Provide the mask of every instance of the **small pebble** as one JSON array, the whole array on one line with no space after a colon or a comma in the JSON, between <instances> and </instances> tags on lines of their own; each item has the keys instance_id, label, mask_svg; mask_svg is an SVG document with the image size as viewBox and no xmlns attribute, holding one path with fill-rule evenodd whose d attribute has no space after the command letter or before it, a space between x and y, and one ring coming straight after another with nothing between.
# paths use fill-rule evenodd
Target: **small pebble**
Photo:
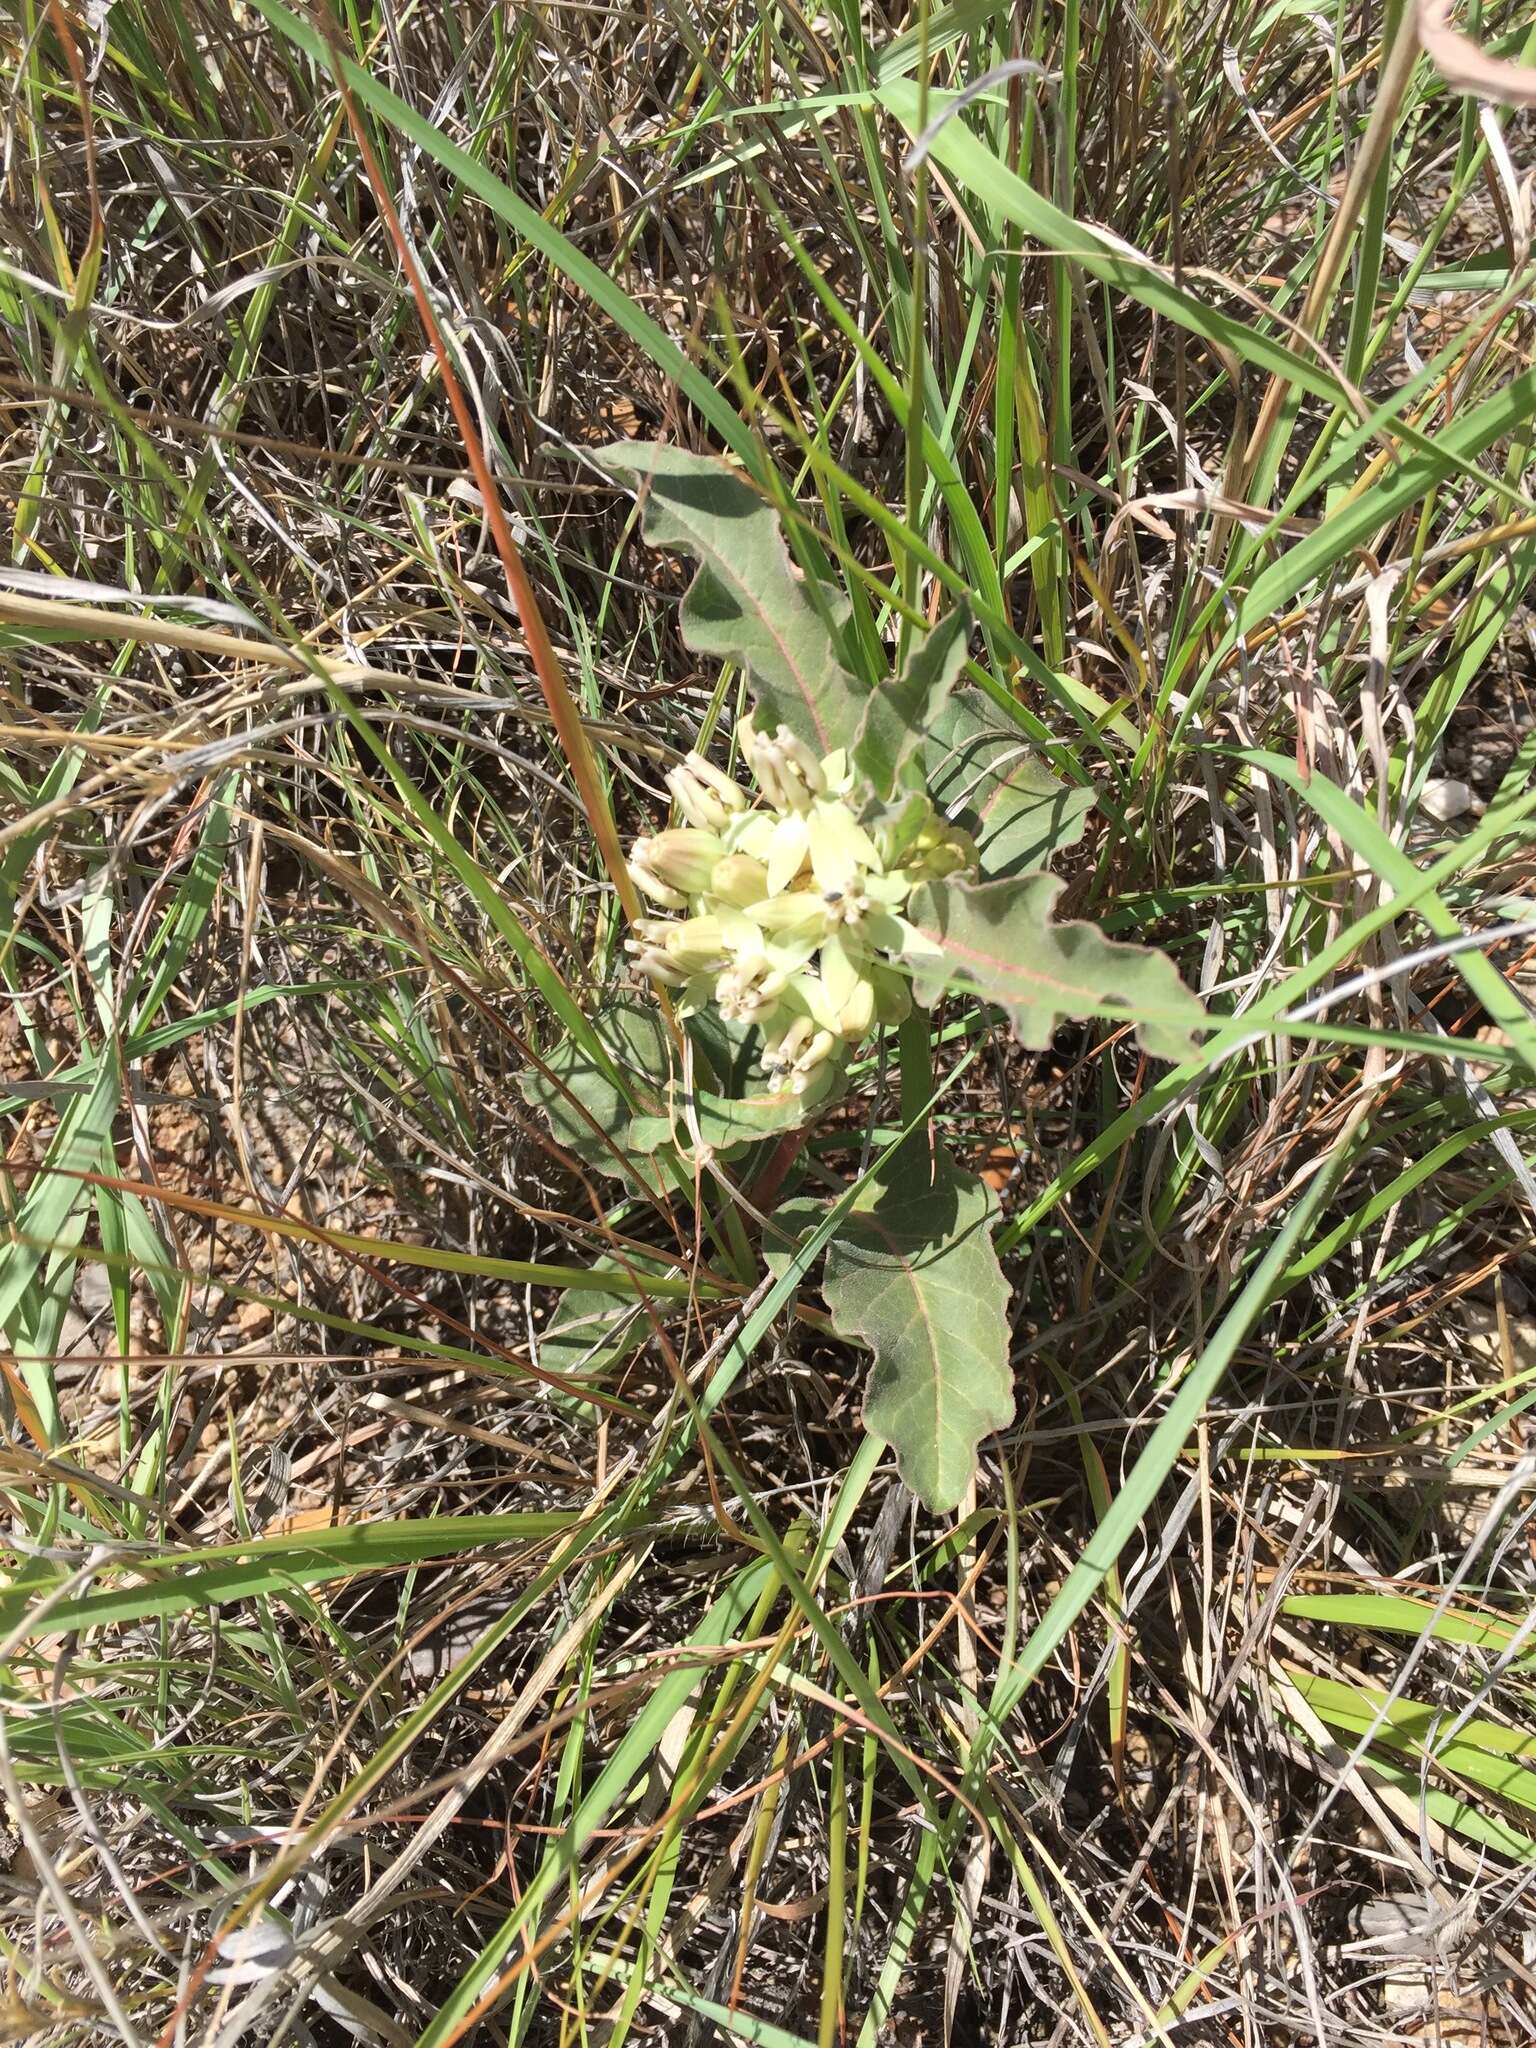
<instances>
[{"instance_id":1,"label":"small pebble","mask_svg":"<svg viewBox=\"0 0 1536 2048\"><path fill-rule=\"evenodd\" d=\"M1434 820L1442 823L1449 822L1465 814L1477 805L1476 795L1468 782L1455 778L1435 778L1425 785L1420 801L1420 809Z\"/></svg>"}]
</instances>

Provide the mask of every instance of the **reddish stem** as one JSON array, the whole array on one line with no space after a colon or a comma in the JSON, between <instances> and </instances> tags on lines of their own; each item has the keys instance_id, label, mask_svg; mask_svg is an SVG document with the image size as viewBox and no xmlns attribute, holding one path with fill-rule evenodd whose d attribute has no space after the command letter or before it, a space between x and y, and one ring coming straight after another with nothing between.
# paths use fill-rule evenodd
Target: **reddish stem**
<instances>
[{"instance_id":1,"label":"reddish stem","mask_svg":"<svg viewBox=\"0 0 1536 2048\"><path fill-rule=\"evenodd\" d=\"M803 1127L783 1134L770 1158L749 1193L754 1207L764 1214L771 1214L786 1177L808 1139L809 1130Z\"/></svg>"}]
</instances>

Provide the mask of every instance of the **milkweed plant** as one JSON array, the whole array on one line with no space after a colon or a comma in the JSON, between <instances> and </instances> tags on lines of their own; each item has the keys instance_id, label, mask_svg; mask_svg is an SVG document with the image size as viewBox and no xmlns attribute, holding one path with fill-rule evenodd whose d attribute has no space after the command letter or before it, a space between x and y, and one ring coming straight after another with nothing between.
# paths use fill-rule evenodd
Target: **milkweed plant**
<instances>
[{"instance_id":1,"label":"milkweed plant","mask_svg":"<svg viewBox=\"0 0 1536 2048\"><path fill-rule=\"evenodd\" d=\"M611 472L640 481L646 538L693 555L699 567L680 608L683 640L695 653L737 666L755 702L735 728L735 753L752 786L696 751L666 774L677 820L632 842L628 872L645 906L624 940L630 973L591 1017L579 1015L524 1079L524 1091L582 1163L654 1194L690 1195L705 1168L732 1161L732 1186L768 1192L749 1208L762 1233L754 1256L811 1284L812 1246L824 1245L819 1285L834 1331L873 1352L864 1408L865 1427L893 1448L902 1477L931 1508L954 1508L973 1476L979 1442L1012 1420L1008 1282L992 1245L996 1198L931 1135L925 1116L849 1187L782 1180L787 1141L855 1088L861 1051L890 1026L906 1027L947 990L996 1006L1024 1045L1042 1049L1062 1020L1106 1017L1132 1024L1148 1054L1179 1061L1194 1052L1205 1013L1166 955L1053 916L1063 885L1047 865L1083 833L1095 792L1059 781L1027 742L1009 692L962 685L971 621L959 608L914 641L894 674L858 676L847 601L830 581L796 570L770 503L726 463L667 447L622 444L597 457ZM623 1357L615 1306L567 1297L547 1341L595 1371ZM741 1263L740 1220L721 1234Z\"/></svg>"}]
</instances>

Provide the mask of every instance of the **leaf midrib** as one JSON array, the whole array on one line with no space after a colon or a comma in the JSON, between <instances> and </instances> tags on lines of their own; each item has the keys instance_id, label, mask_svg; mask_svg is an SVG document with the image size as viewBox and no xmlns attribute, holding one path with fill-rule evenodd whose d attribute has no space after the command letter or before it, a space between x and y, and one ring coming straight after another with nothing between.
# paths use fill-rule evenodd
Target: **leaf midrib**
<instances>
[{"instance_id":1,"label":"leaf midrib","mask_svg":"<svg viewBox=\"0 0 1536 2048\"><path fill-rule=\"evenodd\" d=\"M701 526L691 519L686 522L690 532L696 536L695 546L701 560L763 624L764 628L783 660L816 731L823 753L832 751L833 744L816 695L809 686L808 679L765 605L754 600L751 590L713 539L713 522L707 521ZM791 594L808 603L791 580Z\"/></svg>"}]
</instances>

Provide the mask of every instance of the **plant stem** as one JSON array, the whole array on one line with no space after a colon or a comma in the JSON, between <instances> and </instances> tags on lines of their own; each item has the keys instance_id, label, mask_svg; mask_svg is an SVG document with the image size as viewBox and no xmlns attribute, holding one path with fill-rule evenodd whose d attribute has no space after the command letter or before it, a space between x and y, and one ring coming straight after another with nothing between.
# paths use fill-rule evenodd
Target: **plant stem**
<instances>
[{"instance_id":1,"label":"plant stem","mask_svg":"<svg viewBox=\"0 0 1536 2048\"><path fill-rule=\"evenodd\" d=\"M783 1133L768 1161L751 1190L751 1199L754 1206L764 1213L771 1213L787 1175L807 1141L809 1130L804 1128Z\"/></svg>"}]
</instances>

